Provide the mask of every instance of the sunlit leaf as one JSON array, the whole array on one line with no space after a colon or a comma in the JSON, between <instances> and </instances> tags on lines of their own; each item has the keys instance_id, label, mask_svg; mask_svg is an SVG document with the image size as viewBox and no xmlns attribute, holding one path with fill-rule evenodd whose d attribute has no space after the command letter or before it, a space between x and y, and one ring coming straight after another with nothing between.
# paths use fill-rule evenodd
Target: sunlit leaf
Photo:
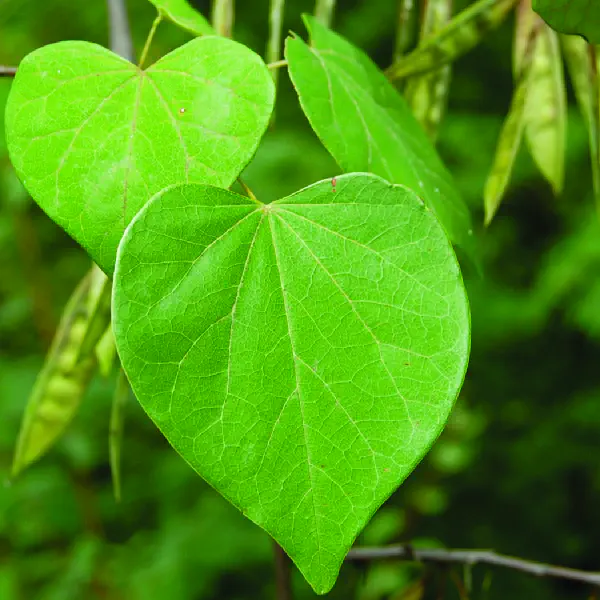
<instances>
[{"instance_id":1,"label":"sunlit leaf","mask_svg":"<svg viewBox=\"0 0 600 600\"><path fill-rule=\"evenodd\" d=\"M445 64L453 61L470 50L482 41L489 31L500 25L506 16L516 3L516 0L478 0L453 18L448 24L410 54L390 67L386 73L391 79L396 79L438 68Z\"/></svg>"},{"instance_id":2,"label":"sunlit leaf","mask_svg":"<svg viewBox=\"0 0 600 600\"><path fill-rule=\"evenodd\" d=\"M207 183L227 187L234 181L254 153L268 123L273 104L273 81L263 61L246 47L226 39L215 37L201 37L181 46L144 71L102 47L85 42L63 42L43 47L27 56L20 65L7 103L6 129L9 152L16 170L31 195L50 216L88 250L94 260L109 275L113 270L117 247L125 227L150 196L168 186L186 181Z\"/></svg>"},{"instance_id":3,"label":"sunlit leaf","mask_svg":"<svg viewBox=\"0 0 600 600\"><path fill-rule=\"evenodd\" d=\"M287 38L286 49L290 75L299 96L301 105L313 128L343 170L372 172L392 182L406 185L415 191L435 213L453 242L462 248L476 261L470 215L449 174L423 130L414 118L404 100L364 53L308 16L306 20L311 37L310 47L298 38Z\"/></svg>"},{"instance_id":4,"label":"sunlit leaf","mask_svg":"<svg viewBox=\"0 0 600 600\"><path fill-rule=\"evenodd\" d=\"M596 0L533 0L533 9L554 29L562 33L583 35L590 43L600 44L600 3Z\"/></svg>"},{"instance_id":5,"label":"sunlit leaf","mask_svg":"<svg viewBox=\"0 0 600 600\"><path fill-rule=\"evenodd\" d=\"M149 0L158 10L160 14L164 16L180 27L195 35L214 35L214 31L206 18L199 12L189 4L187 0Z\"/></svg>"},{"instance_id":6,"label":"sunlit leaf","mask_svg":"<svg viewBox=\"0 0 600 600\"><path fill-rule=\"evenodd\" d=\"M86 331L89 315L87 311L88 298L91 282L91 272L81 281L66 306L58 329L43 367L37 378L31 394L28 400L19 435L12 467L12 475L16 475L46 452L62 434L78 410L82 398L96 369L96 362L93 355L81 356L80 349Z\"/></svg>"},{"instance_id":7,"label":"sunlit leaf","mask_svg":"<svg viewBox=\"0 0 600 600\"><path fill-rule=\"evenodd\" d=\"M412 191L366 174L351 174L318 183L267 206L222 189L196 185L181 185L156 196L134 219L119 248L114 287L114 329L120 358L138 400L172 445L202 477L277 540L319 594L330 590L346 553L366 522L418 463L440 433L462 383L469 350L469 313L458 264L445 234L434 215Z\"/></svg>"}]
</instances>

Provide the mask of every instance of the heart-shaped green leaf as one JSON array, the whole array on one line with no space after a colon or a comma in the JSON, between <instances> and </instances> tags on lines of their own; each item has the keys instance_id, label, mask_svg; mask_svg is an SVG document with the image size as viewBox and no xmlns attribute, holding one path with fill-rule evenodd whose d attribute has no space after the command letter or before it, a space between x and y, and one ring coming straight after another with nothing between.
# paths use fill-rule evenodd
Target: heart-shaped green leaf
<instances>
[{"instance_id":1,"label":"heart-shaped green leaf","mask_svg":"<svg viewBox=\"0 0 600 600\"><path fill-rule=\"evenodd\" d=\"M352 174L315 184L271 205L256 204L227 190L197 185L178 186L155 196L130 224L119 248L113 291L114 328L119 354L138 400L175 448L201 476L280 543L319 594L332 588L345 554L370 517L419 462L442 429L463 380L469 349L469 317L466 297L455 255L439 222L412 191L367 174Z\"/></svg>"},{"instance_id":2,"label":"heart-shaped green leaf","mask_svg":"<svg viewBox=\"0 0 600 600\"><path fill-rule=\"evenodd\" d=\"M299 38L287 38L286 53L291 78L299 96L302 107L316 133L341 167L347 171L368 171L384 177L392 182L406 185L417 192L435 213L453 242L460 246L476 261L469 211L430 141L402 98L384 76L364 53L311 17L305 17L311 40L310 47Z\"/></svg>"},{"instance_id":3,"label":"heart-shaped green leaf","mask_svg":"<svg viewBox=\"0 0 600 600\"><path fill-rule=\"evenodd\" d=\"M562 33L583 35L590 43L600 44L600 2L596 0L533 0L533 9L554 29Z\"/></svg>"},{"instance_id":4,"label":"heart-shaped green leaf","mask_svg":"<svg viewBox=\"0 0 600 600\"><path fill-rule=\"evenodd\" d=\"M204 37L193 40L169 54L144 71L102 47L84 42L64 42L44 47L27 56L20 66L7 103L6 129L9 152L17 172L31 195L50 216L88 250L95 261L109 274L113 271L117 247L126 225L151 196L168 186L184 182L198 182L227 187L234 181L254 153L269 121L274 99L273 81L261 57L241 45L221 37Z\"/></svg>"},{"instance_id":5,"label":"heart-shaped green leaf","mask_svg":"<svg viewBox=\"0 0 600 600\"><path fill-rule=\"evenodd\" d=\"M159 14L163 15L177 25L195 35L210 35L215 33L213 29L205 17L191 6L186 0L149 0L158 10Z\"/></svg>"}]
</instances>

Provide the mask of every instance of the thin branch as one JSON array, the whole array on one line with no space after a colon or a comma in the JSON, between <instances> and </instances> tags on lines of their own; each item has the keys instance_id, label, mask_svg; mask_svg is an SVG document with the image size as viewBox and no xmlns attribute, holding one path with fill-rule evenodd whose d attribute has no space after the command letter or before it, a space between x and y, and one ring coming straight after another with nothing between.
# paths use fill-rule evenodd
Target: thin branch
<instances>
[{"instance_id":1,"label":"thin branch","mask_svg":"<svg viewBox=\"0 0 600 600\"><path fill-rule=\"evenodd\" d=\"M284 59L280 60L278 60L267 64L267 68L272 69L270 70L277 69L287 66L288 65L288 61Z\"/></svg>"},{"instance_id":2,"label":"thin branch","mask_svg":"<svg viewBox=\"0 0 600 600\"><path fill-rule=\"evenodd\" d=\"M590 572L556 566L498 554L491 550L456 550L434 549L416 549L404 546L392 546L388 547L356 548L348 553L346 560L353 561L366 561L393 558L423 563L472 565L483 564L515 570L538 577L552 577L585 583L600 587L600 572Z\"/></svg>"},{"instance_id":3,"label":"thin branch","mask_svg":"<svg viewBox=\"0 0 600 600\"><path fill-rule=\"evenodd\" d=\"M394 62L398 62L402 57L410 41L411 35L412 14L414 9L414 0L399 0L395 43L394 52Z\"/></svg>"},{"instance_id":4,"label":"thin branch","mask_svg":"<svg viewBox=\"0 0 600 600\"><path fill-rule=\"evenodd\" d=\"M110 34L110 46L113 51L124 58L133 62L134 58L134 53L126 7L125 0L107 0L109 16Z\"/></svg>"},{"instance_id":5,"label":"thin branch","mask_svg":"<svg viewBox=\"0 0 600 600\"><path fill-rule=\"evenodd\" d=\"M143 68L147 55L155 34L157 27L161 23L163 14L159 13L153 22L150 31L148 35L138 64L139 69Z\"/></svg>"},{"instance_id":6,"label":"thin branch","mask_svg":"<svg viewBox=\"0 0 600 600\"><path fill-rule=\"evenodd\" d=\"M293 594L291 580L291 562L290 560L282 548L273 540L274 562L275 566L276 594L276 600L293 600Z\"/></svg>"},{"instance_id":7,"label":"thin branch","mask_svg":"<svg viewBox=\"0 0 600 600\"><path fill-rule=\"evenodd\" d=\"M1 66L0 64L0 77L13 77L16 75L17 69L16 67Z\"/></svg>"}]
</instances>

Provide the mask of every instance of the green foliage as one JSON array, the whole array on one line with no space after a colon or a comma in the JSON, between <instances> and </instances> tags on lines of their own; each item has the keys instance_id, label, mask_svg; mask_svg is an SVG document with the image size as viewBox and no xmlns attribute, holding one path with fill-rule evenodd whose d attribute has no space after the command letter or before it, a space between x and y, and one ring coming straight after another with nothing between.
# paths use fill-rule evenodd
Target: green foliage
<instances>
[{"instance_id":1,"label":"green foliage","mask_svg":"<svg viewBox=\"0 0 600 600\"><path fill-rule=\"evenodd\" d=\"M469 320L465 293L454 255L438 222L411 191L368 175L348 175L314 185L272 204L260 205L218 188L197 186L177 187L153 199L132 222L119 249L114 291L115 331L119 354L138 400L175 448L212 485L280 543L318 593L330 591L347 550L373 513L407 476L440 433L462 382L468 356Z\"/></svg>"},{"instance_id":2,"label":"green foliage","mask_svg":"<svg viewBox=\"0 0 600 600\"><path fill-rule=\"evenodd\" d=\"M144 71L104 48L84 42L64 42L43 47L27 56L21 64L7 103L6 136L13 165L28 190L44 210L85 248L106 273L112 273L118 245L125 227L150 196L170 185L188 181L230 186L254 153L268 123L273 103L273 82L262 60L244 46L223 38L209 37L194 40L175 50Z\"/></svg>"},{"instance_id":3,"label":"green foliage","mask_svg":"<svg viewBox=\"0 0 600 600\"><path fill-rule=\"evenodd\" d=\"M600 43L600 4L595 0L533 0L533 9L554 29L565 34L577 34L582 36L591 43L596 44Z\"/></svg>"},{"instance_id":4,"label":"green foliage","mask_svg":"<svg viewBox=\"0 0 600 600\"><path fill-rule=\"evenodd\" d=\"M164 16L185 30L195 35L213 35L214 31L210 24L202 14L190 6L187 0L149 0L158 10L160 15Z\"/></svg>"},{"instance_id":5,"label":"green foliage","mask_svg":"<svg viewBox=\"0 0 600 600\"><path fill-rule=\"evenodd\" d=\"M430 142L403 99L364 53L308 16L305 20L311 36L310 47L297 37L286 40L286 51L291 79L298 93L302 107L316 133L341 167L347 171L362 171L375 173L394 183L401 183L416 191L434 212L453 242L460 246L475 260L474 242L470 215L450 176Z\"/></svg>"},{"instance_id":6,"label":"green foliage","mask_svg":"<svg viewBox=\"0 0 600 600\"><path fill-rule=\"evenodd\" d=\"M570 107L563 195L557 200L528 153L517 154L499 216L479 245L486 278L467 282L474 323L472 368L445 430L428 455L359 535L359 545L412 542L416 545L495 548L503 552L580 568L596 568L590 558L598 555L600 480L597 467L598 403L600 228L592 209L586 126L589 130L595 188L598 180L598 90L595 48L577 37L563 37L562 45L584 120ZM127 432L123 438L108 430L111 409L124 416L113 399L116 369L106 378L93 379L69 429L64 429L52 454L23 473L0 493L0 527L3 551L0 578L1 600L95 598L138 600L251 600L275 597L270 538L207 485L166 443L136 402L127 404ZM1 401L0 469L7 478L22 411L68 294L89 267L89 259L31 202L8 161L3 132L3 107L12 80L0 77L0 395ZM477 43L479 47L452 66L454 82L449 88L449 109L438 129L439 151L460 192L481 221L481 197L499 129L510 101L510 44L512 17L496 32L484 31L486 19L465 20L451 35L428 42L433 73L450 55L453 60ZM338 167L310 130L283 68L279 69L278 120L270 126L242 178L263 199L281 198L313 182L337 175ZM0 64L15 65L32 49L60 39L84 39L104 45L108 39L104 0L74 6L65 0L5 0L0 11ZM391 561L362 565L346 564L328 599L379 600L440 597L457 600L462 571L450 572L446 584L440 570ZM396 3L383 0L337 4L334 22L339 33L369 54L382 68L392 63ZM470 597L491 599L579 600L585 589L499 570L475 569ZM235 37L262 53L268 34L268 1L236 4ZM126 0L139 55L155 10L147 0ZM188 39L177 27L160 27L148 55L159 58ZM115 359L112 332L107 331L93 350L105 375ZM306 2L286 1L283 30L301 31L300 12L310 7ZM122 461L122 503L115 505L109 471ZM315 595L294 569L294 600L310 600ZM459 10L484 4L456 0L454 24L468 13ZM403 55L415 40L414 31L398 43Z\"/></svg>"}]
</instances>

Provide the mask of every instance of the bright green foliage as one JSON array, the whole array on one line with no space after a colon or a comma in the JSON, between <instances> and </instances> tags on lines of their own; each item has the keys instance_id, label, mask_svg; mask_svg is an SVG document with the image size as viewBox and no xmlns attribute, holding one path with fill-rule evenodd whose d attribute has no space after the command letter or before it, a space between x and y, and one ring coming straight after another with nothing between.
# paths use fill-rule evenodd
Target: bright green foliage
<instances>
[{"instance_id":1,"label":"bright green foliage","mask_svg":"<svg viewBox=\"0 0 600 600\"><path fill-rule=\"evenodd\" d=\"M533 9L554 29L562 33L583 35L590 43L600 44L600 3L596 0L533 0Z\"/></svg>"},{"instance_id":2,"label":"bright green foliage","mask_svg":"<svg viewBox=\"0 0 600 600\"><path fill-rule=\"evenodd\" d=\"M452 241L474 256L470 214L434 148L403 99L372 62L364 53L310 17L305 17L311 38L310 47L298 38L287 38L286 49L290 75L299 96L301 105L313 128L344 171L368 171L381 176L392 182L406 185L415 191L435 213Z\"/></svg>"},{"instance_id":3,"label":"bright green foliage","mask_svg":"<svg viewBox=\"0 0 600 600\"><path fill-rule=\"evenodd\" d=\"M195 9L185 0L149 0L158 10L159 14L163 15L177 25L195 35L213 35L215 32L205 17Z\"/></svg>"},{"instance_id":4,"label":"bright green foliage","mask_svg":"<svg viewBox=\"0 0 600 600\"><path fill-rule=\"evenodd\" d=\"M82 355L81 346L87 330L90 317L88 309L93 274L90 270L77 287L64 310L62 319L43 367L38 376L28 401L20 430L12 466L12 474L17 475L30 464L40 458L55 442L62 434L77 412L82 398L96 369L96 361L93 354Z\"/></svg>"},{"instance_id":5,"label":"bright green foliage","mask_svg":"<svg viewBox=\"0 0 600 600\"><path fill-rule=\"evenodd\" d=\"M409 474L441 432L463 379L469 351L469 312L458 264L444 232L432 213L412 191L367 174L352 174L318 183L267 206L222 189L196 185L178 186L154 197L132 222L119 248L113 296L115 337L121 360L138 400L170 442L199 474L280 543L318 594L331 589L345 554L372 514Z\"/></svg>"},{"instance_id":6,"label":"bright green foliage","mask_svg":"<svg viewBox=\"0 0 600 600\"><path fill-rule=\"evenodd\" d=\"M6 133L11 160L28 191L47 213L86 249L107 274L112 273L118 244L126 225L152 195L170 185L183 182L201 182L227 187L234 181L254 153L268 123L274 98L272 78L262 60L245 46L218 37L203 37L190 42L172 52L144 71L102 47L84 42L64 42L44 47L27 56L21 64L7 103Z\"/></svg>"},{"instance_id":7,"label":"bright green foliage","mask_svg":"<svg viewBox=\"0 0 600 600\"><path fill-rule=\"evenodd\" d=\"M453 18L449 23L411 53L390 67L387 73L391 79L395 79L424 72L453 61L473 48L484 39L488 32L501 24L515 4L517 0L478 0Z\"/></svg>"}]
</instances>

